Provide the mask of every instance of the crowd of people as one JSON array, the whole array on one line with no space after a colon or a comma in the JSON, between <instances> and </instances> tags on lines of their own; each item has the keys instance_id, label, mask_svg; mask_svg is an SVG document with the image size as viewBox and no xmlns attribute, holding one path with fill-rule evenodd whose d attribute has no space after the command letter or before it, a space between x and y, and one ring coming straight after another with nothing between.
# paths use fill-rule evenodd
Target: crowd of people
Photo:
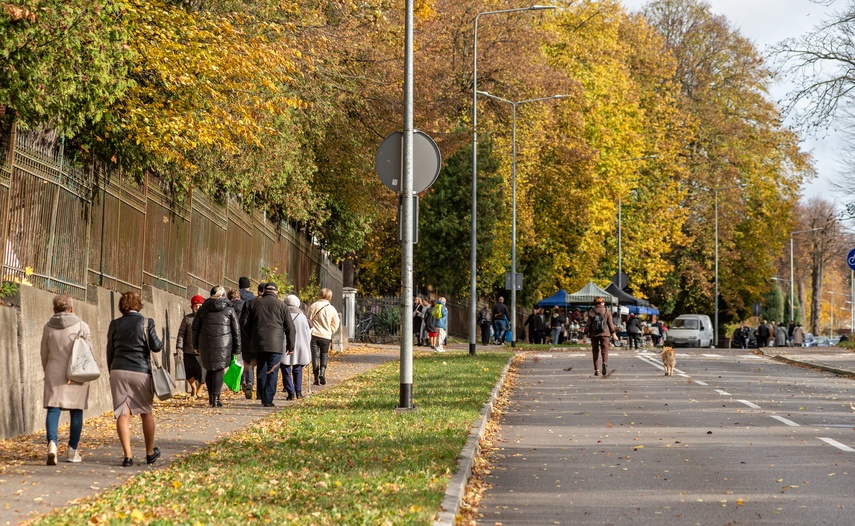
<instances>
[{"instance_id":1,"label":"crowd of people","mask_svg":"<svg viewBox=\"0 0 855 526\"><path fill-rule=\"evenodd\" d=\"M767 347L775 347L792 346L801 347L805 342L805 331L801 324L791 320L786 328L784 322L767 321L761 318L758 327L753 329L747 326L743 321L735 331L733 339L741 348L746 349L751 347L752 340L756 348Z\"/></svg>"},{"instance_id":2,"label":"crowd of people","mask_svg":"<svg viewBox=\"0 0 855 526\"><path fill-rule=\"evenodd\" d=\"M445 352L445 345L447 345L448 332L448 310L446 306L446 300L443 296L434 300L416 296L414 300L413 319L413 335L417 346L426 346L437 352Z\"/></svg>"},{"instance_id":3,"label":"crowd of people","mask_svg":"<svg viewBox=\"0 0 855 526\"><path fill-rule=\"evenodd\" d=\"M331 304L332 292L326 288L321 289L317 300L304 313L298 296L289 295L281 302L277 285L272 282L259 284L257 296L249 290L250 280L241 276L238 289L226 290L220 286L213 287L207 300L196 294L190 301L190 312L182 318L175 345L176 369L182 368L193 399L198 397L204 382L208 395L208 407L222 407L221 397L225 370L239 357L244 365L241 387L248 399L252 398L254 386L257 400L265 407L273 407L280 369L287 401L302 398L303 368L311 364L313 385L325 385L332 336L339 328L339 314ZM123 454L121 466L134 465L130 429L130 417L140 414L147 464L155 463L162 453L155 445L154 390L152 354L161 352L164 345L158 336L154 321L141 314L144 304L137 292L124 292L119 301L120 317L111 321L106 335L106 361L117 433ZM76 340L83 340L92 348L91 330L75 313L73 301L68 295L57 295L53 301L54 314L44 327L40 352L45 377L43 403L46 410L47 465L56 465L58 457L58 425L62 410L70 412L70 429L65 461L82 462L79 447L83 424L83 411L88 408L89 382L75 382L68 378L69 363Z\"/></svg>"}]
</instances>

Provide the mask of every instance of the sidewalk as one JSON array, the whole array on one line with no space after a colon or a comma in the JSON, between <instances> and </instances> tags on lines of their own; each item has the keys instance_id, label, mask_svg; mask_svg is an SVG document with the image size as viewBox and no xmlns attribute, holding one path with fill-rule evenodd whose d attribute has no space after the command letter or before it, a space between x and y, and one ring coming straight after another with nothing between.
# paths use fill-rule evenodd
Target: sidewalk
<instances>
[{"instance_id":1,"label":"sidewalk","mask_svg":"<svg viewBox=\"0 0 855 526\"><path fill-rule=\"evenodd\" d=\"M263 408L259 401L246 399L242 393L224 395L223 408L213 409L206 406L206 395L195 401L182 394L166 402L155 402L156 444L162 450L162 457L151 467L145 464L140 421L134 417L131 426L135 465L127 468L120 467L122 455L111 413L85 419L80 449L84 462L77 464L63 462L68 434L67 425L60 428L59 462L57 466L47 466L44 432L0 441L0 493L5 494L0 509L0 525L16 524L65 506L71 501L100 492L123 483L142 471L161 468L223 437L249 425L274 411L286 410L301 401L285 401L280 377L274 409ZM353 348L341 354L331 354L326 386L313 386L312 391L317 392L399 357L400 352L398 344ZM304 396L310 396L304 386Z\"/></svg>"},{"instance_id":2,"label":"sidewalk","mask_svg":"<svg viewBox=\"0 0 855 526\"><path fill-rule=\"evenodd\" d=\"M766 347L758 350L761 354L783 362L790 363L812 367L836 374L855 376L855 352L839 347Z\"/></svg>"}]
</instances>

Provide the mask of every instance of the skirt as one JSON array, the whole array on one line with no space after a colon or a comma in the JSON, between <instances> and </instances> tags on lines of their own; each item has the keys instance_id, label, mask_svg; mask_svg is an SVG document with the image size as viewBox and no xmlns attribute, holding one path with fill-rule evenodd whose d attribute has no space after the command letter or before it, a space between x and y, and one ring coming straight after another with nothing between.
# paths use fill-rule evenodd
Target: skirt
<instances>
[{"instance_id":1,"label":"skirt","mask_svg":"<svg viewBox=\"0 0 855 526\"><path fill-rule=\"evenodd\" d=\"M197 383L202 383L202 368L199 359L199 355L184 353L183 358L184 362L186 379L195 379Z\"/></svg>"},{"instance_id":2,"label":"skirt","mask_svg":"<svg viewBox=\"0 0 855 526\"><path fill-rule=\"evenodd\" d=\"M124 370L112 370L110 374L110 386L113 403L115 419L125 415L147 414L153 412L153 386L151 374Z\"/></svg>"}]
</instances>

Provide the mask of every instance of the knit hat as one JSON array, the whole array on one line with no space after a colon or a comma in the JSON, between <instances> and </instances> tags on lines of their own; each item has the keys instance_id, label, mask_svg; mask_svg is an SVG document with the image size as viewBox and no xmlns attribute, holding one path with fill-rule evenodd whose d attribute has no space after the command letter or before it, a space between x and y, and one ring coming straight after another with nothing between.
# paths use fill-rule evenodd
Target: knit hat
<instances>
[{"instance_id":1,"label":"knit hat","mask_svg":"<svg viewBox=\"0 0 855 526\"><path fill-rule=\"evenodd\" d=\"M274 291L278 292L278 287L275 283L271 281L266 284L265 289L266 290Z\"/></svg>"},{"instance_id":2,"label":"knit hat","mask_svg":"<svg viewBox=\"0 0 855 526\"><path fill-rule=\"evenodd\" d=\"M292 294L287 296L284 301L286 305L295 307L299 307L301 302L299 298L297 296Z\"/></svg>"},{"instance_id":3,"label":"knit hat","mask_svg":"<svg viewBox=\"0 0 855 526\"><path fill-rule=\"evenodd\" d=\"M240 289L248 289L251 285L250 281L248 277L240 277L238 283Z\"/></svg>"},{"instance_id":4,"label":"knit hat","mask_svg":"<svg viewBox=\"0 0 855 526\"><path fill-rule=\"evenodd\" d=\"M204 298L200 295L194 295L191 299L190 304L191 302L191 306L194 305L198 305L204 303Z\"/></svg>"}]
</instances>

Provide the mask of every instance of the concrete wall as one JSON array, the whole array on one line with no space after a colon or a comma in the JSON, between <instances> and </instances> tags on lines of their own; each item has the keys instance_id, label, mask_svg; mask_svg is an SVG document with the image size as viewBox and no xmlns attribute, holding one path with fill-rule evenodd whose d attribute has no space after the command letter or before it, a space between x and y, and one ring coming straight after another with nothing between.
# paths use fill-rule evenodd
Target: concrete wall
<instances>
[{"instance_id":1,"label":"concrete wall","mask_svg":"<svg viewBox=\"0 0 855 526\"><path fill-rule=\"evenodd\" d=\"M40 359L40 344L44 325L53 314L52 303L55 294L31 287L21 287L18 307L0 307L0 370L5 388L0 390L0 439L43 430L46 411L43 407L44 376ZM106 334L111 320L119 316L118 303L121 294L97 287L90 296L97 299L93 304L75 300L74 310L91 328L95 354L102 372L101 377L90 385L89 409L84 414L84 418L113 410L106 364ZM185 312L189 312L189 301L158 289L143 289L144 306L142 314L153 319L165 344L163 362L172 371L175 340L180 322ZM179 390L184 388L184 382L179 382ZM67 413L63 413L63 422L67 421Z\"/></svg>"}]
</instances>

